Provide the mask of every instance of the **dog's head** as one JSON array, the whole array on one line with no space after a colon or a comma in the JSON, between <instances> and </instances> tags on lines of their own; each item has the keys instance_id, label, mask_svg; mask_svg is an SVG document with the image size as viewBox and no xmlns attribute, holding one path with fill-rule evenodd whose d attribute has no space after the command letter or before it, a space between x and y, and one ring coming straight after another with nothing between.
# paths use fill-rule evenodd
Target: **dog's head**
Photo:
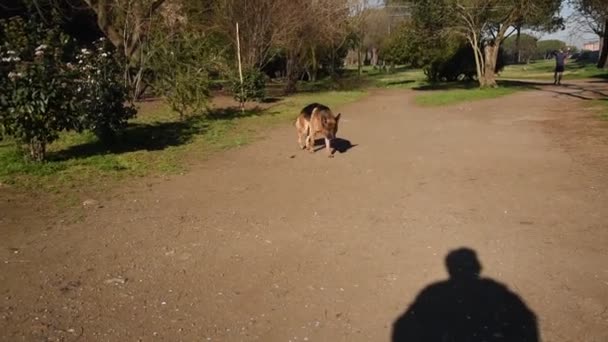
<instances>
[{"instance_id":1,"label":"dog's head","mask_svg":"<svg viewBox=\"0 0 608 342\"><path fill-rule=\"evenodd\" d=\"M335 138L338 130L338 126L341 115L341 113L334 117L330 112L328 115L324 115L321 119L322 127L322 133L326 138L331 140Z\"/></svg>"}]
</instances>

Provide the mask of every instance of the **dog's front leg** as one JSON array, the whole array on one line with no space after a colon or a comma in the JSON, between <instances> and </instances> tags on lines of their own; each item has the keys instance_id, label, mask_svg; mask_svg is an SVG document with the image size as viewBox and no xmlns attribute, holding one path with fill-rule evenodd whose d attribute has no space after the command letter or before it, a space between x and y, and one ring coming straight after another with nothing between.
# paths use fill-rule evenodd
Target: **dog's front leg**
<instances>
[{"instance_id":1,"label":"dog's front leg","mask_svg":"<svg viewBox=\"0 0 608 342\"><path fill-rule=\"evenodd\" d=\"M330 140L326 138L325 139L326 150L328 154L329 159L330 158L333 158L334 156L333 152L331 148L331 140Z\"/></svg>"}]
</instances>

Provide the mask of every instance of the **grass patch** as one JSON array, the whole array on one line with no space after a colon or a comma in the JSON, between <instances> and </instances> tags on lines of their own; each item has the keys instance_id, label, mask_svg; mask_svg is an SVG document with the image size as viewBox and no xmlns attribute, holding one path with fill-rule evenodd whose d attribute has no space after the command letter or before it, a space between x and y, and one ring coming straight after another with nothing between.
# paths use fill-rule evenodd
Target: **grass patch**
<instances>
[{"instance_id":1,"label":"grass patch","mask_svg":"<svg viewBox=\"0 0 608 342\"><path fill-rule=\"evenodd\" d=\"M344 90L348 91L372 88L400 88L407 89L426 84L424 72L420 69L410 69L403 67L399 67L395 68L391 71L386 71L368 66L362 67L362 74L359 76L357 69L345 69L343 75L338 79L333 79L328 77L312 82L300 82L297 89L302 92L319 92L335 90Z\"/></svg>"},{"instance_id":2,"label":"grass patch","mask_svg":"<svg viewBox=\"0 0 608 342\"><path fill-rule=\"evenodd\" d=\"M238 109L223 109L213 111L209 117L195 116L180 121L178 115L161 103L143 104L138 117L131 122L124 135L111 145L101 144L92 133L63 133L59 140L49 146L47 162L39 164L25 161L13 141L0 141L0 182L20 187L58 193L67 188L84 187L97 187L128 177L181 172L187 167L187 160L204 158L215 152L246 144L260 137L267 128L294 118L302 107L311 102L318 101L334 107L358 100L365 95L364 91L332 91L315 94L303 94L292 96L278 102L270 108L249 110L242 114Z\"/></svg>"},{"instance_id":3,"label":"grass patch","mask_svg":"<svg viewBox=\"0 0 608 342\"><path fill-rule=\"evenodd\" d=\"M372 86L380 88L412 88L426 84L426 77L421 69L410 69L397 67L391 72L385 72L378 69L369 68L363 70L364 74L363 78L367 80Z\"/></svg>"},{"instance_id":4,"label":"grass patch","mask_svg":"<svg viewBox=\"0 0 608 342\"><path fill-rule=\"evenodd\" d=\"M598 111L598 115L601 121L608 121L608 102L607 98L602 100L596 100L591 103L592 107L596 109Z\"/></svg>"},{"instance_id":5,"label":"grass patch","mask_svg":"<svg viewBox=\"0 0 608 342\"><path fill-rule=\"evenodd\" d=\"M478 88L477 83L469 83L457 82L453 83L446 83L423 86L415 89L425 93L416 96L415 103L421 106L441 106L474 101L497 98L513 94L519 91L530 89L533 87L524 84L503 82L500 82L498 88Z\"/></svg>"},{"instance_id":6,"label":"grass patch","mask_svg":"<svg viewBox=\"0 0 608 342\"><path fill-rule=\"evenodd\" d=\"M500 73L500 78L507 79L525 79L552 80L554 77L554 72L555 64L554 60L545 60L541 61L534 61L529 64L523 65L514 65L506 66L504 70ZM594 63L569 61L564 72L564 79L608 78L608 71L604 69L598 69Z\"/></svg>"}]
</instances>

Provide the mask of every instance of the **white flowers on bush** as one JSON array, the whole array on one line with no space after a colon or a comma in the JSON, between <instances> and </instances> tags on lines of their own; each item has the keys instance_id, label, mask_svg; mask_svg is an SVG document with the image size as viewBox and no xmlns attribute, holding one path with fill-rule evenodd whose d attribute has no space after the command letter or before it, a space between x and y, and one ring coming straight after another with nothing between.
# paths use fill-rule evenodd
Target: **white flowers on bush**
<instances>
[{"instance_id":1,"label":"white flowers on bush","mask_svg":"<svg viewBox=\"0 0 608 342\"><path fill-rule=\"evenodd\" d=\"M23 74L18 72L14 72L10 71L8 75L9 79L14 80L18 79L24 76L23 75Z\"/></svg>"},{"instance_id":2,"label":"white flowers on bush","mask_svg":"<svg viewBox=\"0 0 608 342\"><path fill-rule=\"evenodd\" d=\"M16 57L11 55L12 56L6 57L1 58L2 62L17 62L21 61L21 59L20 57Z\"/></svg>"}]
</instances>

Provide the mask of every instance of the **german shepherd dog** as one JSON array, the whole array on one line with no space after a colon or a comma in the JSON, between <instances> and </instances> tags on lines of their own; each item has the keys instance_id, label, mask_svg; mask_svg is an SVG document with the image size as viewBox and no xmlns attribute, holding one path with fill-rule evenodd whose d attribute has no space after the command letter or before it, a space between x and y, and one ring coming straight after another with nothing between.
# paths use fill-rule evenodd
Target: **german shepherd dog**
<instances>
[{"instance_id":1,"label":"german shepherd dog","mask_svg":"<svg viewBox=\"0 0 608 342\"><path fill-rule=\"evenodd\" d=\"M297 131L299 145L302 149L306 149L313 154L314 150L315 138L319 134L325 138L325 144L328 157L333 157L333 152L331 148L331 141L336 138L337 131L341 113L334 117L333 113L328 107L318 103L313 103L303 108L296 120L295 124ZM305 137L305 144L303 141Z\"/></svg>"}]
</instances>

